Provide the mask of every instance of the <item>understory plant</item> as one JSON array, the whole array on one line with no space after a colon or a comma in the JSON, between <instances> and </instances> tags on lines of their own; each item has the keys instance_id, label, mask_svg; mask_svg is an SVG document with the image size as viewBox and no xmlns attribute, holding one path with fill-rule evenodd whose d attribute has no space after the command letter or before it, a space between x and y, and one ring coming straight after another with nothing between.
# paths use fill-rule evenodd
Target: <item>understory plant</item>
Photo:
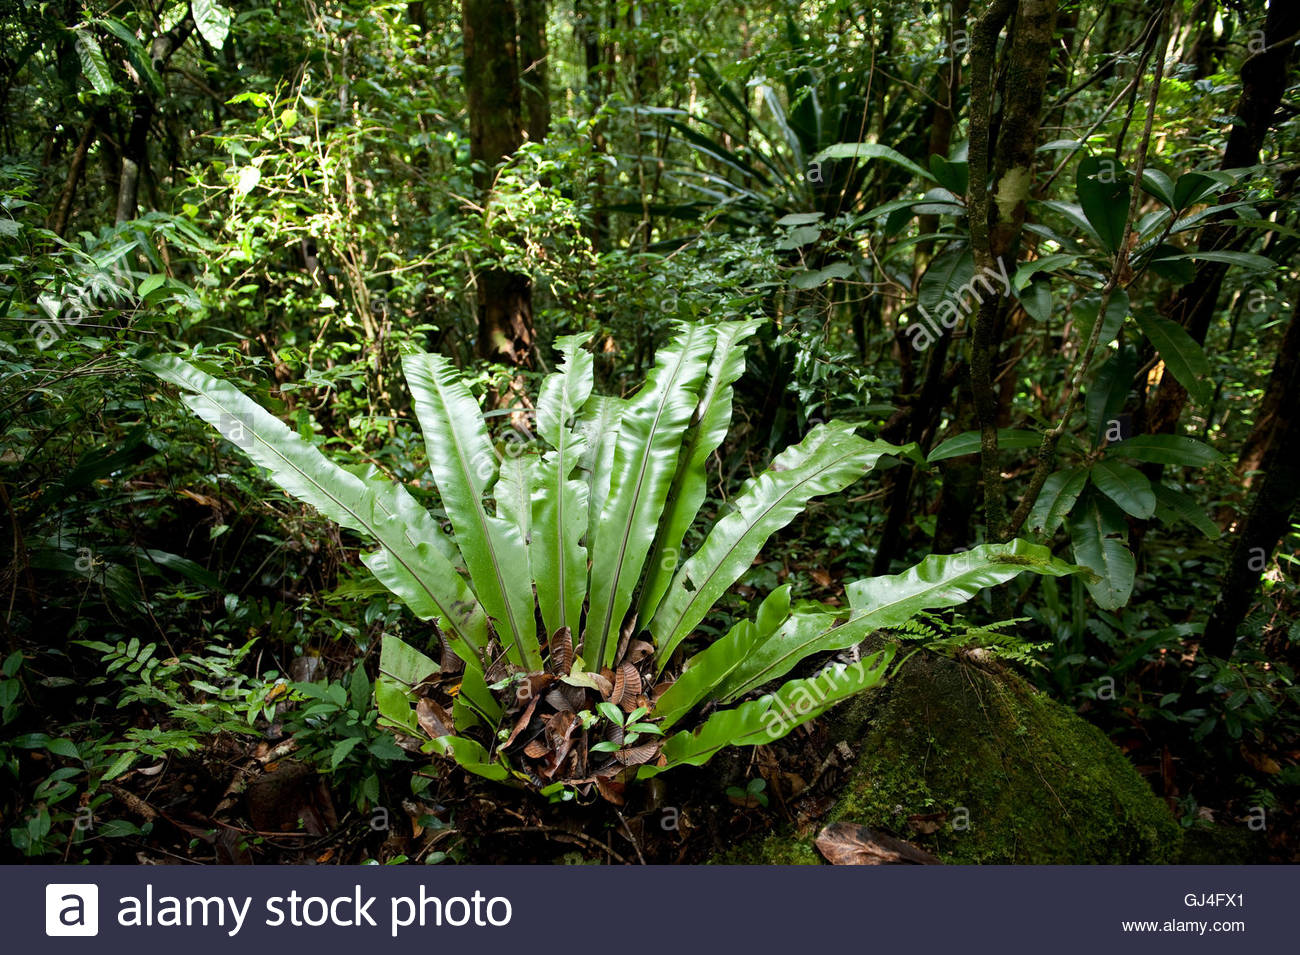
<instances>
[{"instance_id":1,"label":"understory plant","mask_svg":"<svg viewBox=\"0 0 1300 955\"><path fill-rule=\"evenodd\" d=\"M446 755L477 774L543 788L594 787L616 802L628 782L683 764L700 765L724 747L771 743L845 698L882 682L895 653L891 643L863 657L856 649L874 631L899 627L922 611L954 606L1025 571L1058 576L1076 571L1042 547L1019 540L926 559L904 573L848 583L846 608L792 597L790 585L775 589L720 638L710 641L699 628L773 535L802 512L812 498L842 491L888 456L917 458L916 449L864 439L844 420L818 425L742 486L688 557L681 550L707 496L706 464L730 427L733 384L744 370L744 342L761 323L754 320L682 326L660 350L643 386L628 398L593 395L593 360L583 335L559 339L560 364L542 383L532 427L496 443L466 381L447 357L410 353L402 361L448 530L401 485L377 474L346 471L236 388L175 357L153 358L146 367L183 390L187 405L257 463L282 489L375 543L363 562L438 638L430 654L385 634L374 692L380 715L408 748ZM821 669L760 694L810 657L846 650Z\"/></svg>"}]
</instances>

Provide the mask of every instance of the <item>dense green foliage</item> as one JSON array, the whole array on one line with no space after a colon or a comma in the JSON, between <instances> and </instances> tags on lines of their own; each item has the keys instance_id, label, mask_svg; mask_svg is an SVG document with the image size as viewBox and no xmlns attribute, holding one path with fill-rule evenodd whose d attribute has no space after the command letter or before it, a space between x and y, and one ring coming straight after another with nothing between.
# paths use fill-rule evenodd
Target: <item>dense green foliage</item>
<instances>
[{"instance_id":1,"label":"dense green foliage","mask_svg":"<svg viewBox=\"0 0 1300 955\"><path fill-rule=\"evenodd\" d=\"M1262 826L1274 860L1295 857L1300 766L1294 450L1300 395L1295 17L1283 0L1176 0L1160 4L856 2L517 3L519 50L518 95L517 149L483 158L460 5L440 0L17 2L0 10L0 630L0 847L13 857L105 861L162 853L216 857L475 859L494 820L474 799L481 786L522 813L557 811L595 797L572 761L525 753L529 727L556 708L518 691L578 680L593 765L626 773L616 754L661 739L666 760L698 765L722 743L764 743L745 774L674 772L639 787L677 786L681 804L723 803L732 822L788 810L799 772L804 730L773 747L751 731L799 686L856 665L852 647L873 630L907 653L1003 661L1114 740L1187 828ZM285 760L321 771L326 785L287 802L326 843L287 849L256 827L248 780ZM532 341L516 365L488 360L481 336L502 276L518 278ZM947 580L965 561L986 569L882 619L872 611L914 582ZM753 509L837 455L839 470L761 519ZM464 776L434 750L495 778L552 786L557 805ZM624 663L646 684L629 707L602 713ZM677 833L644 850L659 861L701 854ZM648 778L659 743L635 755ZM778 666L763 651L796 642ZM624 840L622 816L597 823ZM381 809L401 822L366 828Z\"/></svg>"}]
</instances>

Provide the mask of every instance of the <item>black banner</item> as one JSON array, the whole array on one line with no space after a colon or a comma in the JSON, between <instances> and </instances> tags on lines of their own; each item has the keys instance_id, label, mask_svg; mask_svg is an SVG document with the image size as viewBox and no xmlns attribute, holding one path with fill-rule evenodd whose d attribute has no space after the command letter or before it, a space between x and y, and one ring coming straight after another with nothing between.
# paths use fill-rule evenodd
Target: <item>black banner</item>
<instances>
[{"instance_id":1,"label":"black banner","mask_svg":"<svg viewBox=\"0 0 1300 955\"><path fill-rule=\"evenodd\" d=\"M451 942L487 952L555 952L610 945L621 951L803 952L815 948L858 952L895 949L925 953L987 948L1011 952L1293 951L1294 913L1300 870L1292 867L806 867L654 867L610 869L605 867L70 867L36 866L1 869L6 951L178 950L191 955L253 945L309 945L311 953L418 950Z\"/></svg>"}]
</instances>

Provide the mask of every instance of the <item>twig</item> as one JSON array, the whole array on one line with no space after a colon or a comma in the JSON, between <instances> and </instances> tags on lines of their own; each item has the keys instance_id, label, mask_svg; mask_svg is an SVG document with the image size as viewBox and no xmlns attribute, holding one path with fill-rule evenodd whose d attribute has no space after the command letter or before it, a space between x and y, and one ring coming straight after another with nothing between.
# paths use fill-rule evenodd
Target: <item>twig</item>
<instances>
[{"instance_id":1,"label":"twig","mask_svg":"<svg viewBox=\"0 0 1300 955\"><path fill-rule=\"evenodd\" d=\"M553 835L558 841L568 841L577 844L582 844L608 854L623 865L631 865L630 861L605 844L582 832L574 832L554 826L537 825L533 826L517 826L498 828L493 831L499 834L535 834L540 833Z\"/></svg>"},{"instance_id":2,"label":"twig","mask_svg":"<svg viewBox=\"0 0 1300 955\"><path fill-rule=\"evenodd\" d=\"M644 866L647 864L638 843L634 837L621 811L616 809L616 813L619 819L628 840L633 846L636 852L640 864Z\"/></svg>"}]
</instances>

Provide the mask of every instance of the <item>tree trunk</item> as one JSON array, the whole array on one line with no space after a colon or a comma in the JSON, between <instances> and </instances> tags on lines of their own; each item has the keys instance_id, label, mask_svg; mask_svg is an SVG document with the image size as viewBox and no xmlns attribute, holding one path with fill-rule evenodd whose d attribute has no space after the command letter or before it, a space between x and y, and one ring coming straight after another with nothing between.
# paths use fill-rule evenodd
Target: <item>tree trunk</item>
<instances>
[{"instance_id":1,"label":"tree trunk","mask_svg":"<svg viewBox=\"0 0 1300 955\"><path fill-rule=\"evenodd\" d=\"M49 221L48 226L56 235L62 237L67 227L74 198L84 171L87 153L96 133L96 122L92 119L87 122L86 127L72 156L63 188Z\"/></svg>"},{"instance_id":2,"label":"tree trunk","mask_svg":"<svg viewBox=\"0 0 1300 955\"><path fill-rule=\"evenodd\" d=\"M1274 444L1279 425L1288 410L1285 403L1297 401L1295 393L1287 391L1288 369L1300 364L1300 322L1293 318L1288 325L1252 430L1245 443L1239 457L1236 473L1249 486L1250 472L1259 471L1268 448Z\"/></svg>"},{"instance_id":3,"label":"tree trunk","mask_svg":"<svg viewBox=\"0 0 1300 955\"><path fill-rule=\"evenodd\" d=\"M1290 520L1300 496L1300 357L1293 348L1300 341L1300 305L1296 306L1285 338L1293 347L1289 355L1284 347L1273 370L1268 391L1278 390L1280 398L1257 489L1248 514L1236 531L1236 542L1230 564L1221 582L1220 593L1206 626L1204 647L1210 655L1225 659L1232 655L1239 627L1248 612L1258 590L1261 574L1276 547L1289 530Z\"/></svg>"},{"instance_id":4,"label":"tree trunk","mask_svg":"<svg viewBox=\"0 0 1300 955\"><path fill-rule=\"evenodd\" d=\"M115 218L118 225L135 218L138 208L140 177L143 169L147 167L148 134L154 111L153 98L147 92L139 92L134 96L131 121L123 150Z\"/></svg>"},{"instance_id":5,"label":"tree trunk","mask_svg":"<svg viewBox=\"0 0 1300 955\"><path fill-rule=\"evenodd\" d=\"M977 27L972 52L970 183L971 244L977 271L989 276L1005 269L1012 271L1030 195L1046 78L1050 64L1057 0L1023 0L1015 10L1015 23L1005 51L1006 87L995 151L990 148L993 95L990 82L999 23L1010 13L1010 4L994 3ZM1003 295L986 295L979 306L973 328L970 365L972 394L981 435L981 468L984 487L984 513L988 541L1001 541L1007 537L1006 509L996 433L1003 410L994 379L1008 302ZM988 157L993 153L992 188L997 203L990 203Z\"/></svg>"},{"instance_id":6,"label":"tree trunk","mask_svg":"<svg viewBox=\"0 0 1300 955\"><path fill-rule=\"evenodd\" d=\"M1242 91L1236 107L1237 122L1233 124L1220 166L1221 170L1256 165L1265 137L1271 127L1287 83L1295 33L1300 32L1300 4L1293 0L1270 0L1264 35L1265 47L1244 62L1241 69ZM1168 317L1180 323L1197 343L1204 343L1229 266L1219 262L1200 261L1193 281L1180 289L1167 310ZM1164 374L1149 409L1145 430L1149 433L1173 433L1187 400L1187 392L1170 374ZM1249 235L1226 223L1208 225L1197 244L1201 251L1241 249L1249 240Z\"/></svg>"},{"instance_id":7,"label":"tree trunk","mask_svg":"<svg viewBox=\"0 0 1300 955\"><path fill-rule=\"evenodd\" d=\"M546 138L550 124L550 108L546 0L520 0L519 17L519 48L522 79L525 128L530 141L539 142Z\"/></svg>"},{"instance_id":8,"label":"tree trunk","mask_svg":"<svg viewBox=\"0 0 1300 955\"><path fill-rule=\"evenodd\" d=\"M576 0L575 5L576 37L584 52L586 90L585 95L589 111L594 116L599 108L603 97L603 74L600 41L601 34L599 4L596 0ZM609 233L609 218L604 210L606 178L605 164L597 159L594 164L594 175L592 185L593 207L589 235L595 251L606 249ZM590 134L593 154L597 156L605 152L605 137L602 123L593 123Z\"/></svg>"},{"instance_id":9,"label":"tree trunk","mask_svg":"<svg viewBox=\"0 0 1300 955\"><path fill-rule=\"evenodd\" d=\"M122 155L115 220L119 225L134 218L137 214L139 191L141 177L148 169L148 138L156 107L152 94L141 77L139 86L133 98L132 116ZM187 17L170 30L154 38L149 47L149 54L155 69L161 74L167 62L195 28L191 18Z\"/></svg>"},{"instance_id":10,"label":"tree trunk","mask_svg":"<svg viewBox=\"0 0 1300 955\"><path fill-rule=\"evenodd\" d=\"M512 0L462 0L464 62L470 133L471 157L476 164L475 184L486 206L491 193L498 165L519 147L522 137L520 121L521 95L518 58L516 54L516 18ZM477 282L479 319L478 352L483 358L516 366L530 364L534 339L531 298L531 280L525 275L491 268L479 274Z\"/></svg>"}]
</instances>

